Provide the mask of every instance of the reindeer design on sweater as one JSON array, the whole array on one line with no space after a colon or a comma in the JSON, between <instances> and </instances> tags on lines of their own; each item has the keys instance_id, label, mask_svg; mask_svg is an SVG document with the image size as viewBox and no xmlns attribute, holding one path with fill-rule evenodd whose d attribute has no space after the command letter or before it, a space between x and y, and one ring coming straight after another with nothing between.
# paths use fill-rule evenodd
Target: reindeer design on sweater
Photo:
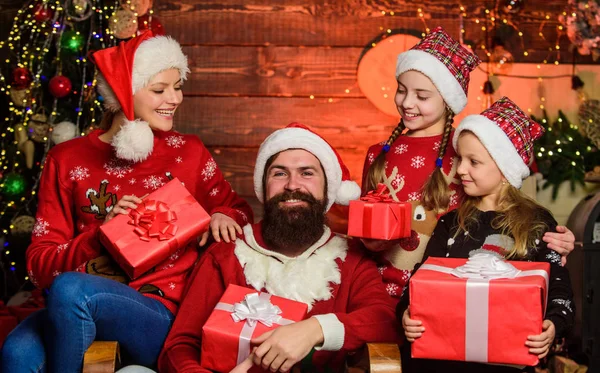
<instances>
[{"instance_id":1,"label":"reindeer design on sweater","mask_svg":"<svg viewBox=\"0 0 600 373\"><path fill-rule=\"evenodd\" d=\"M407 271L412 271L417 263L421 262L428 242L437 223L438 214L434 211L426 210L419 199L412 201L408 201L412 206L411 236L407 238L401 239L399 244L394 246L383 253L383 257L389 261L396 269ZM397 195L400 190L404 187L404 181L402 178L394 183L392 181L397 180L398 168L394 167L389 177L384 175L383 183L388 187L391 196L394 200L399 202ZM457 170L457 162L454 161L450 170L444 177L449 186L451 183L458 184L460 181L455 178ZM451 196L455 195L457 191L451 190Z\"/></svg>"},{"instance_id":2,"label":"reindeer design on sweater","mask_svg":"<svg viewBox=\"0 0 600 373\"><path fill-rule=\"evenodd\" d=\"M109 192L107 192L108 180L102 180L98 191L92 188L88 189L86 192L86 196L90 202L90 206L82 206L81 210L86 213L94 214L96 219L103 220L116 204L118 199L116 194Z\"/></svg>"}]
</instances>

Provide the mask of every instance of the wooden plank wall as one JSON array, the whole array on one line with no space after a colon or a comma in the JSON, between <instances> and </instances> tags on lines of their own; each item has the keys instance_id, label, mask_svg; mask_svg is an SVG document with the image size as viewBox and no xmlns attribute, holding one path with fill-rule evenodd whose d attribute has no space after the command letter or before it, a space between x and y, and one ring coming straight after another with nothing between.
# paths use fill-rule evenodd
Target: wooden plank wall
<instances>
[{"instance_id":1,"label":"wooden plank wall","mask_svg":"<svg viewBox=\"0 0 600 373\"><path fill-rule=\"evenodd\" d=\"M155 0L156 13L167 31L184 45L191 62L191 75L184 89L186 97L177 117L177 125L180 131L198 134L211 151L236 191L252 202L258 216L261 210L253 194L252 178L254 161L259 145L268 134L292 121L298 121L313 127L337 149L349 167L354 179L359 180L366 151L369 145L386 139L397 120L380 112L365 98L356 85L356 69L361 54L373 39L387 30L406 29L418 33L425 31L424 21L417 15L420 8L428 27L442 26L456 38L460 31L460 4L465 7L465 41L479 42L486 34L480 29L485 23L485 8L494 6L492 1L472 0L460 2L451 0L399 1L371 0L217 0L213 1L173 0ZM557 56L552 50L557 39L558 15L564 10L565 0L525 0L525 7L517 16L507 17L507 21L514 21L523 33L523 41L530 57L524 58L517 33L498 28L508 38L517 61L541 62L545 59L553 61ZM559 44L564 52L568 49L569 41L563 35ZM568 53L560 55L561 62L568 62L572 56Z\"/></svg>"},{"instance_id":2,"label":"wooden plank wall","mask_svg":"<svg viewBox=\"0 0 600 373\"><path fill-rule=\"evenodd\" d=\"M458 37L460 30L460 5L464 7L465 42L475 45L485 38L485 9L493 9L494 1L486 0L307 0L154 0L155 13L169 34L182 43L190 61L192 74L184 89L186 98L176 118L179 131L198 134L213 154L235 189L255 206L256 213L260 216L260 208L253 194L252 179L254 159L259 145L268 134L292 121L298 121L313 127L338 149L355 179L359 181L367 146L386 139L397 120L380 112L362 94L356 83L356 69L361 55L373 40L389 30L417 34L441 24L453 37ZM522 41L529 56L524 58L521 40L515 30L498 21L497 28L518 62L552 62L557 58L563 63L570 63L572 56L568 51L569 42L566 36L558 37L558 15L563 12L567 0L523 0L526 6L516 15L506 15L507 24L515 23L523 34ZM18 0L0 0L0 34L5 40L17 8ZM484 51L478 50L479 55L485 60ZM589 57L578 62L591 62ZM558 39L560 50L554 49ZM424 16L419 18L419 8Z\"/></svg>"}]
</instances>

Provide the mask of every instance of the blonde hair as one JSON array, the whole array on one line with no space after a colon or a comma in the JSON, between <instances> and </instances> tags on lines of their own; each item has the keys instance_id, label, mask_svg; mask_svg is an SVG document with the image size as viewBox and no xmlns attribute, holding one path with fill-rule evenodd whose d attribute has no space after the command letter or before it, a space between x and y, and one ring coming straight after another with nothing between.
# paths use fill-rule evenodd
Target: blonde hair
<instances>
[{"instance_id":1,"label":"blonde hair","mask_svg":"<svg viewBox=\"0 0 600 373\"><path fill-rule=\"evenodd\" d=\"M541 239L548 226L542 219L545 214L552 216L548 210L525 195L517 188L508 183L501 188L496 211L497 215L492 221L492 228L500 231L502 235L511 236L514 240L514 246L504 257L515 260L524 259L528 256L528 248L533 248L537 246L535 241ZM461 232L468 232L478 225L478 205L482 198L467 196L457 211L458 229L454 236L455 239Z\"/></svg>"},{"instance_id":2,"label":"blonde hair","mask_svg":"<svg viewBox=\"0 0 600 373\"><path fill-rule=\"evenodd\" d=\"M441 168L442 161L449 143L453 123L454 113L446 106L446 118L442 140L438 152L438 156L435 169L422 188L422 204L426 209L438 212L447 209L450 201L450 189ZM395 141L402 133L405 128L402 119L385 143L384 146L369 168L365 182L366 184L365 191L376 190L378 183L382 182L385 176L385 167L386 147L389 149Z\"/></svg>"}]
</instances>

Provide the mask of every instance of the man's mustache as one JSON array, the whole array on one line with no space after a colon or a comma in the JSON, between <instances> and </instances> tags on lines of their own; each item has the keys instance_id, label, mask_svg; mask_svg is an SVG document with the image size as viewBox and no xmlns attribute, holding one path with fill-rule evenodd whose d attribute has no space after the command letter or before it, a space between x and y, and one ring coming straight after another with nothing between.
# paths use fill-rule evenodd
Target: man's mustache
<instances>
[{"instance_id":1,"label":"man's mustache","mask_svg":"<svg viewBox=\"0 0 600 373\"><path fill-rule=\"evenodd\" d=\"M277 204L277 203L293 199L308 202L306 203L313 204L319 202L310 194L298 191L286 191L272 197L269 202Z\"/></svg>"}]
</instances>

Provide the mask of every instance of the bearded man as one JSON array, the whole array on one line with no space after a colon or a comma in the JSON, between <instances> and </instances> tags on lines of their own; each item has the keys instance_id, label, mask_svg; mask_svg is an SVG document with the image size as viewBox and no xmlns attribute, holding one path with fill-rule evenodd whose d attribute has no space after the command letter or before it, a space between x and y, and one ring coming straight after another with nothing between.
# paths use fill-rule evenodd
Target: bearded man
<instances>
[{"instance_id":1,"label":"bearded man","mask_svg":"<svg viewBox=\"0 0 600 373\"><path fill-rule=\"evenodd\" d=\"M166 342L158 364L161 372L210 372L202 366L201 347L202 328L229 283L243 286L308 304L308 318L293 324L282 326L253 340L255 348L249 358L235 369L244 371L255 365L271 371L289 372L299 361L304 371L343 371L346 354L360 348L367 342L395 342L399 340L395 315L395 302L388 296L374 262L363 255L359 247L332 233L325 223L325 214L333 203L347 204L361 194L357 184L349 180L349 173L336 151L322 138L304 126L294 123L271 134L260 147L254 174L255 193L264 205L264 216L262 222L244 227L242 236L234 242L221 242L213 244L202 257Z\"/></svg>"}]
</instances>

